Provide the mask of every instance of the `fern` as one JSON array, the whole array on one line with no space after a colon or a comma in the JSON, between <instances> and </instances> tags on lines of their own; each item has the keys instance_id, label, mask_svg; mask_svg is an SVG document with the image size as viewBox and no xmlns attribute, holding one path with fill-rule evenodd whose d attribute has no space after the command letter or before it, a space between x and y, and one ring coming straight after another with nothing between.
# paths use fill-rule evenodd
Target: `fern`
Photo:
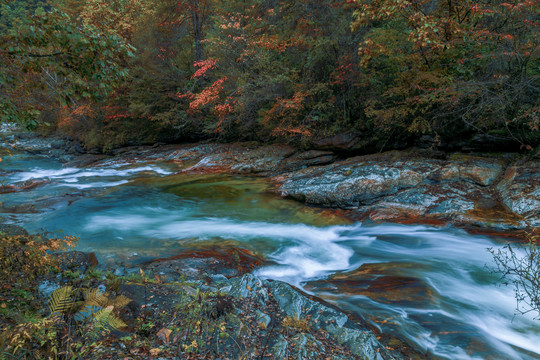
<instances>
[{"instance_id":1,"label":"fern","mask_svg":"<svg viewBox=\"0 0 540 360\"><path fill-rule=\"evenodd\" d=\"M114 306L115 309L119 309L124 307L128 305L132 300L123 295L120 295L114 299L109 301L108 305L110 305Z\"/></svg>"},{"instance_id":2,"label":"fern","mask_svg":"<svg viewBox=\"0 0 540 360\"><path fill-rule=\"evenodd\" d=\"M102 292L97 289L85 289L84 294L86 299L84 305L87 306L106 307L109 301L109 300L107 296Z\"/></svg>"},{"instance_id":3,"label":"fern","mask_svg":"<svg viewBox=\"0 0 540 360\"><path fill-rule=\"evenodd\" d=\"M73 290L71 286L66 286L55 290L51 295L49 301L49 309L52 314L61 314L66 312L72 308L73 302L72 296Z\"/></svg>"},{"instance_id":4,"label":"fern","mask_svg":"<svg viewBox=\"0 0 540 360\"><path fill-rule=\"evenodd\" d=\"M127 327L127 324L126 324L112 313L113 309L113 306L109 306L97 312L94 316L94 322L99 325L103 327L116 330Z\"/></svg>"}]
</instances>

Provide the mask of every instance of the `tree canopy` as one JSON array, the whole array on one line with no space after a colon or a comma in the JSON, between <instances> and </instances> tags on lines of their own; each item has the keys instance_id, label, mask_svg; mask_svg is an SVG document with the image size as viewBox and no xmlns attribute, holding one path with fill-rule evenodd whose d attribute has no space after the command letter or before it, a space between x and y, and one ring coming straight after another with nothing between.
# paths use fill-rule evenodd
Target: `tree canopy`
<instances>
[{"instance_id":1,"label":"tree canopy","mask_svg":"<svg viewBox=\"0 0 540 360\"><path fill-rule=\"evenodd\" d=\"M362 139L356 149L362 151L411 145L427 134L438 144L450 143L457 137L471 142L480 135L495 142L503 140L528 149L539 144L540 90L540 7L537 0L498 2L490 0L355 0L292 1L272 0L219 1L209 0L86 0L12 1L0 4L0 116L7 121L19 120L30 127L49 122L66 134L82 139L89 147L108 147L135 142L170 141L203 139L284 141L312 147L336 136L350 135Z\"/></svg>"}]
</instances>

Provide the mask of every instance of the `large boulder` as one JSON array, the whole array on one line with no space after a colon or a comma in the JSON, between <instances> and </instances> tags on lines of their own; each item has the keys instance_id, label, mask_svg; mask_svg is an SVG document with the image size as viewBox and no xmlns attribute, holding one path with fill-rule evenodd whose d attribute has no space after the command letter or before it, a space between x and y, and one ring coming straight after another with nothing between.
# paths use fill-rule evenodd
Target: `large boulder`
<instances>
[{"instance_id":1,"label":"large boulder","mask_svg":"<svg viewBox=\"0 0 540 360\"><path fill-rule=\"evenodd\" d=\"M267 304L268 300L276 302L280 311L290 318L299 320L308 319L310 328L316 330L323 330L340 343L348 347L354 355L367 359L392 359L396 358L377 339L372 330L357 322L350 320L346 314L337 309L304 294L297 289L281 281L263 280L252 274L247 274L242 277L231 279L229 286L222 289L231 296L243 298L255 298L259 304ZM314 344L317 340L300 333L292 341L297 352L294 358L298 359L317 358L323 354L310 352L308 344ZM277 354L285 353L284 349L289 345L285 338L274 339L273 349Z\"/></svg>"},{"instance_id":2,"label":"large boulder","mask_svg":"<svg viewBox=\"0 0 540 360\"><path fill-rule=\"evenodd\" d=\"M319 206L352 209L360 219L368 218L374 221L400 221L421 223L450 222L461 225L495 228L501 230L513 230L540 224L540 210L539 163L535 161L505 169L508 161L512 159L461 154L454 154L445 159L437 159L417 153L392 151L387 153L355 157L321 166L312 166L280 174L272 179L276 184L276 192L282 196Z\"/></svg>"},{"instance_id":3,"label":"large boulder","mask_svg":"<svg viewBox=\"0 0 540 360\"><path fill-rule=\"evenodd\" d=\"M520 216L525 223L533 227L540 227L540 161L532 161L519 165L515 165L508 168L505 172L502 180L497 184L497 188L504 203L511 211Z\"/></svg>"}]
</instances>

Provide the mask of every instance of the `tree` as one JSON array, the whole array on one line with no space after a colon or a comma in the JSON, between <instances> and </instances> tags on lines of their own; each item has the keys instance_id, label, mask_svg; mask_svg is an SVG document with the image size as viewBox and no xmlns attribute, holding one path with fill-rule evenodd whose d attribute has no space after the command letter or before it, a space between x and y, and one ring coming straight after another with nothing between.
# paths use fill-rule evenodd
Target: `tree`
<instances>
[{"instance_id":1,"label":"tree","mask_svg":"<svg viewBox=\"0 0 540 360\"><path fill-rule=\"evenodd\" d=\"M195 87L178 92L177 98L188 106L195 95L197 115L209 123L207 128L220 136L245 134L257 139L274 138L297 141L315 136L314 132L322 133L353 125L354 120L362 117L361 104L356 100L359 94L358 67L355 53L358 40L347 25L351 20L352 10L333 5L335 1L316 1L307 0L293 3L284 1L228 1L214 7L214 14L205 44L206 60L195 62L196 74L208 68L198 66L212 62L213 66L204 76L195 76ZM219 96L208 97L209 92L217 96L215 81L221 85ZM202 98L212 100L204 104L200 102Z\"/></svg>"},{"instance_id":2,"label":"tree","mask_svg":"<svg viewBox=\"0 0 540 360\"><path fill-rule=\"evenodd\" d=\"M495 267L495 271L501 273L503 282L507 285L511 283L514 287L515 295L517 302L516 309L519 313L524 314L531 312L536 313L536 318L540 320L540 250L537 245L540 240L540 233L537 231L528 235L528 242L523 246L515 246L508 244L501 249L496 250L490 249L494 259Z\"/></svg>"},{"instance_id":3,"label":"tree","mask_svg":"<svg viewBox=\"0 0 540 360\"><path fill-rule=\"evenodd\" d=\"M130 52L130 47L116 36L101 33L93 26L79 24L62 11L38 2L39 6L27 7L27 9L35 8L34 12L20 12L22 2L16 1L10 4L0 4L0 10L5 17L13 20L2 23L4 30L0 35L0 115L4 121L22 121L29 129L38 125L40 114L77 103L84 100L98 101L107 97L118 83L126 77L127 73L123 65Z\"/></svg>"},{"instance_id":4,"label":"tree","mask_svg":"<svg viewBox=\"0 0 540 360\"><path fill-rule=\"evenodd\" d=\"M373 96L369 99L368 114L382 128L395 127L413 132L436 132L453 136L464 130L504 135L523 145L537 137L540 99L540 63L539 8L537 0L514 1L501 3L490 0L477 2L472 0L448 1L429 0L415 1L391 0L377 0L369 2L357 2L353 27L366 35L360 45L361 65L375 76L372 82Z\"/></svg>"}]
</instances>

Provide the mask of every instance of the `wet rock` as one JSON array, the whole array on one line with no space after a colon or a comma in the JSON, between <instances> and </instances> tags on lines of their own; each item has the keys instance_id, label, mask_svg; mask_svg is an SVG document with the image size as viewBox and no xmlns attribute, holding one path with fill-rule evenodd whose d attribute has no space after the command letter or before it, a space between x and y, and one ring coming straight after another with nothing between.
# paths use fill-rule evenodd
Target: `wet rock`
<instances>
[{"instance_id":1,"label":"wet rock","mask_svg":"<svg viewBox=\"0 0 540 360\"><path fill-rule=\"evenodd\" d=\"M430 179L440 181L447 181L451 182L464 181L469 181L482 186L487 186L492 185L495 181L502 173L504 169L504 161L488 158L484 158L460 154L451 157L450 161L441 168L430 174Z\"/></svg>"},{"instance_id":2,"label":"wet rock","mask_svg":"<svg viewBox=\"0 0 540 360\"><path fill-rule=\"evenodd\" d=\"M343 312L308 297L289 285L280 281L263 280L252 274L248 274L230 280L231 287L227 294L237 298L252 299L263 308L270 302L275 301L281 313L289 317L297 319L305 319L311 328L315 331L323 330L343 344L351 349L353 354L362 358L375 359L393 359L392 355L378 342L372 331L351 320ZM311 359L319 358L322 352L316 339L304 332L300 332L292 338L287 338L281 335L276 338L272 339L272 353L278 358L289 355L292 343L294 348L293 357L299 359ZM271 322L265 316L266 327ZM315 354L314 349L318 349Z\"/></svg>"},{"instance_id":3,"label":"wet rock","mask_svg":"<svg viewBox=\"0 0 540 360\"><path fill-rule=\"evenodd\" d=\"M10 236L27 236L29 235L27 231L22 227L17 225L0 223L0 233Z\"/></svg>"},{"instance_id":4,"label":"wet rock","mask_svg":"<svg viewBox=\"0 0 540 360\"><path fill-rule=\"evenodd\" d=\"M474 184L466 182L454 182L456 183L428 184L422 186L400 191L394 195L386 197L377 204L374 209L383 207L397 209L403 209L408 210L408 214L416 216L436 215L443 218L450 218L475 208L475 198L479 197L483 190L478 186Z\"/></svg>"},{"instance_id":5,"label":"wet rock","mask_svg":"<svg viewBox=\"0 0 540 360\"><path fill-rule=\"evenodd\" d=\"M272 178L276 185L276 192L282 196L324 207L336 207L352 210L357 214L357 219L370 219L374 221L394 221L412 223L450 222L456 225L465 226L471 225L511 230L540 224L539 162L531 162L504 170L509 158L490 158L482 156L455 154L445 160L428 157L420 152L403 152L393 151L383 154L369 155L347 159L323 166L314 166L281 174ZM520 216L525 217L526 221L515 220ZM511 211L500 211L504 207Z\"/></svg>"},{"instance_id":6,"label":"wet rock","mask_svg":"<svg viewBox=\"0 0 540 360\"><path fill-rule=\"evenodd\" d=\"M72 159L64 164L65 167L76 167L78 168L87 167L94 164L107 158L105 155L83 154L85 155L78 156Z\"/></svg>"},{"instance_id":7,"label":"wet rock","mask_svg":"<svg viewBox=\"0 0 540 360\"><path fill-rule=\"evenodd\" d=\"M386 159L379 159L367 156L352 158L325 166L313 167L282 175L273 179L279 184L278 190L281 196L293 198L311 204L324 206L349 208L373 203L376 199L396 193L400 190L416 186L426 179L432 165L437 166L437 161L419 161L413 160L405 162L399 160L395 161L389 153Z\"/></svg>"},{"instance_id":8,"label":"wet rock","mask_svg":"<svg viewBox=\"0 0 540 360\"><path fill-rule=\"evenodd\" d=\"M182 250L182 252L174 256L167 258L156 259L144 264L144 268L153 270L156 273L162 273L169 279L176 279L180 277L191 279L200 277L200 274L213 275L221 275L229 278L242 275L250 272L266 263L262 258L248 250L225 244L221 245L209 244L201 244Z\"/></svg>"},{"instance_id":9,"label":"wet rock","mask_svg":"<svg viewBox=\"0 0 540 360\"><path fill-rule=\"evenodd\" d=\"M87 253L79 251L69 251L53 254L58 259L61 270L78 271L84 273L88 269L92 267L96 267L98 265L98 261L94 253Z\"/></svg>"},{"instance_id":10,"label":"wet rock","mask_svg":"<svg viewBox=\"0 0 540 360\"><path fill-rule=\"evenodd\" d=\"M540 227L540 161L531 161L522 165L509 167L504 174L503 179L498 183L496 188L499 192L504 203L509 209L523 218L524 222L533 227Z\"/></svg>"},{"instance_id":11,"label":"wet rock","mask_svg":"<svg viewBox=\"0 0 540 360\"><path fill-rule=\"evenodd\" d=\"M323 291L330 293L352 295L361 295L366 296L376 301L384 303L398 303L404 306L412 307L423 306L427 302L434 301L434 290L425 282L417 278L403 275L403 273L411 264L390 262L382 264L364 264L357 269L347 272L342 272L334 274L327 279L314 281L307 284L306 289L311 290Z\"/></svg>"},{"instance_id":12,"label":"wet rock","mask_svg":"<svg viewBox=\"0 0 540 360\"><path fill-rule=\"evenodd\" d=\"M304 319L309 317L311 325L316 329L323 329L336 338L341 343L346 345L351 348L353 354L363 358L374 359L391 359L393 358L383 346L379 343L374 335L369 329L361 328L358 324L353 322L343 313L304 296L287 284L279 281L269 281L267 284L279 306L288 316Z\"/></svg>"},{"instance_id":13,"label":"wet rock","mask_svg":"<svg viewBox=\"0 0 540 360\"><path fill-rule=\"evenodd\" d=\"M46 180L25 180L27 181L18 182L11 184L6 184L0 185L0 194L5 193L19 192L24 191L28 191L40 186L41 186L46 184L50 182Z\"/></svg>"}]
</instances>

